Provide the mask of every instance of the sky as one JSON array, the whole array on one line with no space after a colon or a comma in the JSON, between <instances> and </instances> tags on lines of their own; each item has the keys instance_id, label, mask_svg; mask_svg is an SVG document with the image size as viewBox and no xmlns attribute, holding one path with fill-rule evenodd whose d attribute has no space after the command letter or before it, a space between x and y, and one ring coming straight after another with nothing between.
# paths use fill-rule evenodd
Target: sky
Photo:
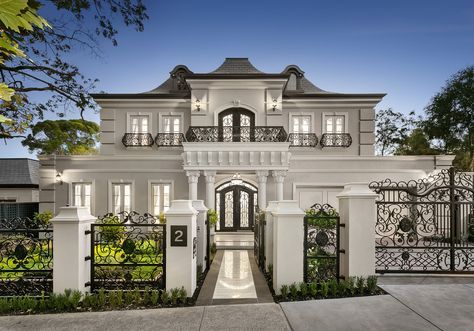
<instances>
[{"instance_id":1,"label":"sky","mask_svg":"<svg viewBox=\"0 0 474 331\"><path fill-rule=\"evenodd\" d=\"M226 57L247 57L260 71L279 74L288 64L297 64L305 73L305 77L324 90L346 93L388 93L376 109L391 107L397 111L406 113L413 111L421 115L432 97L440 90L450 76L468 65L474 65L474 0L371 1L367 0L323 1L318 0L294 1L264 0L213 1L205 0L144 0L149 18L142 33L119 25L118 46L114 48L108 40L101 41L99 58L86 51L77 51L70 58L86 76L99 79L97 91L131 93L147 91L161 84L177 64L185 64L193 72L209 72L218 67ZM0 157L35 157L16 140L0 145ZM45 7L41 13L47 17L54 17L58 12ZM85 118L99 122L99 114L89 113ZM71 119L78 114L70 114Z\"/></svg>"}]
</instances>

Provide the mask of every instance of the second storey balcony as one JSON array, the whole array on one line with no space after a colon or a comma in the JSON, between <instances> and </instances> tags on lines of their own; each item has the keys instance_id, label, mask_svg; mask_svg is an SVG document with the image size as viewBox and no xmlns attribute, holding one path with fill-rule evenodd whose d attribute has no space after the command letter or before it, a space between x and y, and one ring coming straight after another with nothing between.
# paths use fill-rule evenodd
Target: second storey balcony
<instances>
[{"instance_id":1,"label":"second storey balcony","mask_svg":"<svg viewBox=\"0 0 474 331\"><path fill-rule=\"evenodd\" d=\"M187 142L286 142L288 137L287 133L282 126L198 126L190 126L186 134L186 138Z\"/></svg>"}]
</instances>

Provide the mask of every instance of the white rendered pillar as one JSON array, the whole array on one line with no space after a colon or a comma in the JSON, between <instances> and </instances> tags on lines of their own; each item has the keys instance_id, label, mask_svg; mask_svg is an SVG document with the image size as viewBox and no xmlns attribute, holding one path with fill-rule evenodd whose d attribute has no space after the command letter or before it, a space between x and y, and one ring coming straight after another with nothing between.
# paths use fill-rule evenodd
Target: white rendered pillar
<instances>
[{"instance_id":1,"label":"white rendered pillar","mask_svg":"<svg viewBox=\"0 0 474 331\"><path fill-rule=\"evenodd\" d=\"M189 200L197 200L197 189L198 179L200 175L200 171L196 170L198 171L186 171L186 174L188 178L189 190Z\"/></svg>"},{"instance_id":2,"label":"white rendered pillar","mask_svg":"<svg viewBox=\"0 0 474 331\"><path fill-rule=\"evenodd\" d=\"M193 244L197 234L196 218L198 213L193 207L191 200L173 200L169 209L165 214L167 219L166 226L166 290L184 287L187 292L188 297L192 296L196 288L197 279L196 278L196 266L197 256L193 253L194 249ZM175 246L178 242L185 246ZM185 227L180 229L176 227Z\"/></svg>"},{"instance_id":3,"label":"white rendered pillar","mask_svg":"<svg viewBox=\"0 0 474 331\"><path fill-rule=\"evenodd\" d=\"M256 172L258 184L258 205L261 210L265 210L267 205L266 200L266 190L267 178L269 174L270 173L266 170L258 170Z\"/></svg>"},{"instance_id":4,"label":"white rendered pillar","mask_svg":"<svg viewBox=\"0 0 474 331\"><path fill-rule=\"evenodd\" d=\"M197 219L197 265L201 265L203 272L206 268L206 262L207 240L207 223L206 225L207 217L207 213L208 209L204 204L203 200L194 200L192 203L194 209L198 212Z\"/></svg>"},{"instance_id":5,"label":"white rendered pillar","mask_svg":"<svg viewBox=\"0 0 474 331\"><path fill-rule=\"evenodd\" d=\"M209 209L213 209L214 210L216 209L215 202L215 181L216 171L204 171L203 173L205 177L206 183L206 204Z\"/></svg>"},{"instance_id":6,"label":"white rendered pillar","mask_svg":"<svg viewBox=\"0 0 474 331\"><path fill-rule=\"evenodd\" d=\"M375 274L375 235L376 213L376 202L377 194L370 190L367 183L350 183L345 186L343 191L337 196L339 200L339 205L340 223L345 225L341 229L341 249L345 250L345 254L340 255L341 259L340 270L341 275L346 277L353 276L367 276Z\"/></svg>"},{"instance_id":7,"label":"white rendered pillar","mask_svg":"<svg viewBox=\"0 0 474 331\"><path fill-rule=\"evenodd\" d=\"M278 202L276 201L269 201L268 206L265 211L265 246L264 244L265 250L265 258L266 270L269 271L268 266L273 264L273 217L272 212L276 209Z\"/></svg>"},{"instance_id":8,"label":"white rendered pillar","mask_svg":"<svg viewBox=\"0 0 474 331\"><path fill-rule=\"evenodd\" d=\"M279 201L283 200L283 186L284 180L287 174L287 171L282 170L274 171L276 170L272 171L272 175L274 179L276 186L276 200Z\"/></svg>"},{"instance_id":9,"label":"white rendered pillar","mask_svg":"<svg viewBox=\"0 0 474 331\"><path fill-rule=\"evenodd\" d=\"M305 214L303 210L298 206L298 201L294 200L279 201L275 209L272 213L273 217L273 285L276 294L280 294L281 285L289 285L293 283L299 283L303 281L303 265L304 233L303 219Z\"/></svg>"},{"instance_id":10,"label":"white rendered pillar","mask_svg":"<svg viewBox=\"0 0 474 331\"><path fill-rule=\"evenodd\" d=\"M90 235L86 235L86 231L89 231L91 223L95 222L96 218L89 213L87 207L61 207L57 216L52 219L53 229L53 266L53 293L64 293L65 289L77 290L83 292L89 292L91 288L84 285L90 281L90 262L85 259L90 253L91 240Z\"/></svg>"}]
</instances>

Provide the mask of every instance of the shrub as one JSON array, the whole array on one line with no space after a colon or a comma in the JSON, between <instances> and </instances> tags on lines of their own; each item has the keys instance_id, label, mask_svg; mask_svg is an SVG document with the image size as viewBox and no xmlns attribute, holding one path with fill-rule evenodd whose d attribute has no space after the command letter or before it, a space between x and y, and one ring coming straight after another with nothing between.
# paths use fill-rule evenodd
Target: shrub
<instances>
[{"instance_id":1,"label":"shrub","mask_svg":"<svg viewBox=\"0 0 474 331\"><path fill-rule=\"evenodd\" d=\"M367 279L367 289L369 294L375 294L377 290L377 276L373 276L375 275L371 276L368 276Z\"/></svg>"},{"instance_id":2,"label":"shrub","mask_svg":"<svg viewBox=\"0 0 474 331\"><path fill-rule=\"evenodd\" d=\"M338 293L338 283L337 279L331 279L328 281L329 291L331 296L333 297L337 297Z\"/></svg>"},{"instance_id":3,"label":"shrub","mask_svg":"<svg viewBox=\"0 0 474 331\"><path fill-rule=\"evenodd\" d=\"M315 282L308 284L310 297L312 298L316 298L318 295L318 288L317 283L313 283Z\"/></svg>"},{"instance_id":4,"label":"shrub","mask_svg":"<svg viewBox=\"0 0 474 331\"><path fill-rule=\"evenodd\" d=\"M294 283L289 286L289 288L290 296L292 300L297 300L298 298L298 288L296 284Z\"/></svg>"},{"instance_id":5,"label":"shrub","mask_svg":"<svg viewBox=\"0 0 474 331\"><path fill-rule=\"evenodd\" d=\"M212 209L209 209L208 212L208 216L209 224L213 226L215 226L216 225L218 220L218 216L216 211Z\"/></svg>"},{"instance_id":6,"label":"shrub","mask_svg":"<svg viewBox=\"0 0 474 331\"><path fill-rule=\"evenodd\" d=\"M354 296L356 292L355 281L355 277L349 277L346 282L347 286L347 290L349 295Z\"/></svg>"},{"instance_id":7,"label":"shrub","mask_svg":"<svg viewBox=\"0 0 474 331\"><path fill-rule=\"evenodd\" d=\"M364 277L357 277L356 280L356 284L357 292L359 295L363 295L364 294L365 286L365 281Z\"/></svg>"},{"instance_id":8,"label":"shrub","mask_svg":"<svg viewBox=\"0 0 474 331\"><path fill-rule=\"evenodd\" d=\"M307 298L308 294L308 287L306 283L302 282L299 286L301 297L304 301Z\"/></svg>"},{"instance_id":9,"label":"shrub","mask_svg":"<svg viewBox=\"0 0 474 331\"><path fill-rule=\"evenodd\" d=\"M158 219L160 224L166 224L166 222L167 220L165 215L164 212L161 212L159 215L159 219Z\"/></svg>"},{"instance_id":10,"label":"shrub","mask_svg":"<svg viewBox=\"0 0 474 331\"><path fill-rule=\"evenodd\" d=\"M170 294L166 291L164 290L161 297L163 305L165 306L169 305L170 301Z\"/></svg>"},{"instance_id":11,"label":"shrub","mask_svg":"<svg viewBox=\"0 0 474 331\"><path fill-rule=\"evenodd\" d=\"M48 210L45 211L41 213L35 212L33 218L34 223L38 226L43 227L48 226L50 222L50 221L53 217L53 215L52 211Z\"/></svg>"},{"instance_id":12,"label":"shrub","mask_svg":"<svg viewBox=\"0 0 474 331\"><path fill-rule=\"evenodd\" d=\"M282 299L285 300L289 299L288 298L289 293L289 289L287 285L282 285L280 290Z\"/></svg>"},{"instance_id":13,"label":"shrub","mask_svg":"<svg viewBox=\"0 0 474 331\"><path fill-rule=\"evenodd\" d=\"M184 287L181 287L181 289L179 289L179 299L181 304L185 304L187 301L187 293Z\"/></svg>"},{"instance_id":14,"label":"shrub","mask_svg":"<svg viewBox=\"0 0 474 331\"><path fill-rule=\"evenodd\" d=\"M327 298L329 293L329 286L328 282L324 281L323 280L320 284L321 290L320 288L321 295L323 298Z\"/></svg>"}]
</instances>

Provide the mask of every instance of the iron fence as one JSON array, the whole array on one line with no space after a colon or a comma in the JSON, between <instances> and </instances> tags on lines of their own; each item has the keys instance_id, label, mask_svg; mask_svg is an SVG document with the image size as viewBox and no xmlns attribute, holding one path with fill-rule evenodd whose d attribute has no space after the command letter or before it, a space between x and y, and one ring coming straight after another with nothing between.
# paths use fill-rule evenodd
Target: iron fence
<instances>
[{"instance_id":1,"label":"iron fence","mask_svg":"<svg viewBox=\"0 0 474 331\"><path fill-rule=\"evenodd\" d=\"M9 220L7 219L22 218L33 218L35 213L39 211L39 202L32 202L30 203L0 203L0 220L4 219Z\"/></svg>"}]
</instances>

